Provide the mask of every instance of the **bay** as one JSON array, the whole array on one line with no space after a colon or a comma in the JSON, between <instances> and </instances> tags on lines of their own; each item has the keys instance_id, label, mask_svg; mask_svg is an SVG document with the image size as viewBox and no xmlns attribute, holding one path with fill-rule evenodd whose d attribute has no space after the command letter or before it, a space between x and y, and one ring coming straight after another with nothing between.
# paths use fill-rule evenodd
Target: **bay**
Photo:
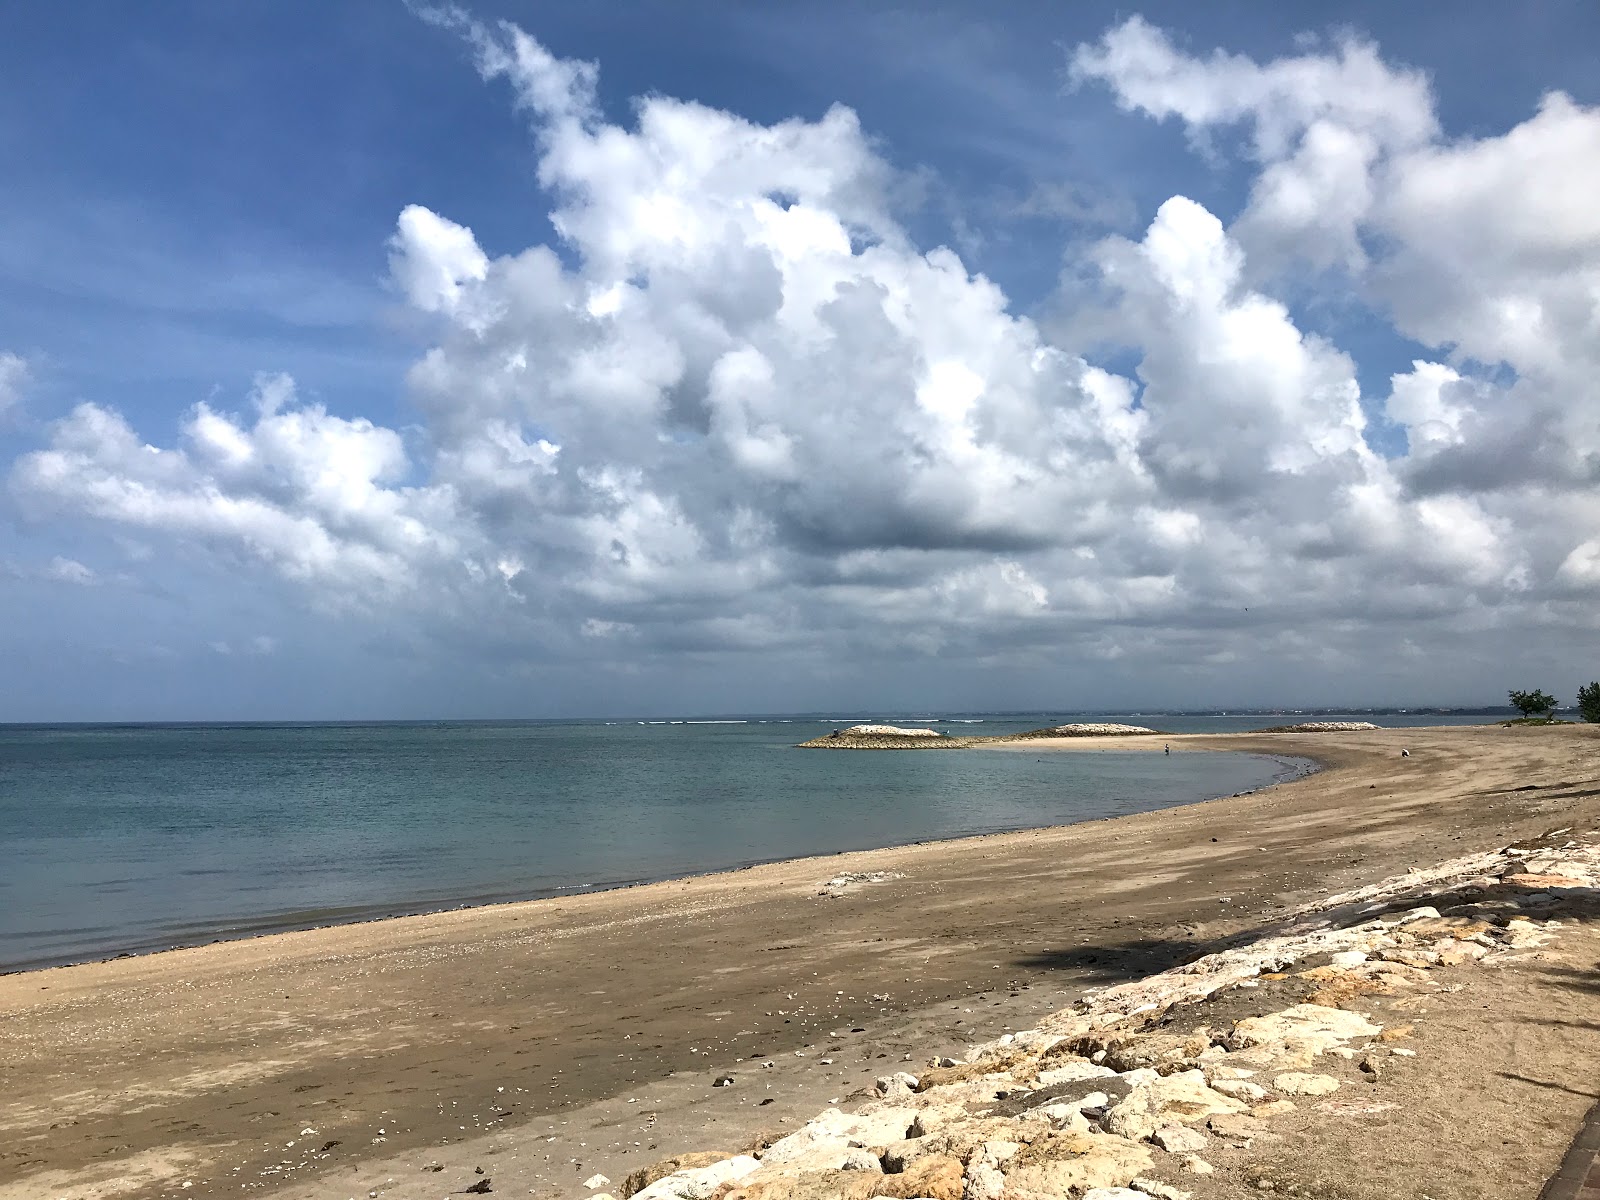
<instances>
[{"instance_id":1,"label":"bay","mask_svg":"<svg viewBox=\"0 0 1600 1200\"><path fill-rule=\"evenodd\" d=\"M1276 755L1108 753L1057 755L976 751L888 753L800 751L793 744L855 718L801 717L686 722L500 722L0 727L0 970L14 970L402 913L619 886L795 857L1095 819L1251 790L1305 770L1304 763ZM1011 733L1057 719L1040 715L940 724L951 733ZM1241 728L1228 718L1166 718L1161 726L1176 731L1196 723Z\"/></svg>"}]
</instances>

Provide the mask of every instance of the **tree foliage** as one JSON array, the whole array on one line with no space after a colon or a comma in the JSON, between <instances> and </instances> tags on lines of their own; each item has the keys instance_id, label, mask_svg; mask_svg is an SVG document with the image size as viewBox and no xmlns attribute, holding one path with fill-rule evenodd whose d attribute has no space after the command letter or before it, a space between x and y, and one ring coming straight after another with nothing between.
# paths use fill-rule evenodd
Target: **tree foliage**
<instances>
[{"instance_id":1,"label":"tree foliage","mask_svg":"<svg viewBox=\"0 0 1600 1200\"><path fill-rule=\"evenodd\" d=\"M1600 723L1600 682L1592 682L1587 685L1579 688L1577 694L1577 703L1580 714L1584 721L1592 723Z\"/></svg>"},{"instance_id":2,"label":"tree foliage","mask_svg":"<svg viewBox=\"0 0 1600 1200\"><path fill-rule=\"evenodd\" d=\"M1520 711L1525 718L1546 717L1557 707L1557 699L1539 689L1529 692L1512 690L1508 693L1511 704Z\"/></svg>"}]
</instances>

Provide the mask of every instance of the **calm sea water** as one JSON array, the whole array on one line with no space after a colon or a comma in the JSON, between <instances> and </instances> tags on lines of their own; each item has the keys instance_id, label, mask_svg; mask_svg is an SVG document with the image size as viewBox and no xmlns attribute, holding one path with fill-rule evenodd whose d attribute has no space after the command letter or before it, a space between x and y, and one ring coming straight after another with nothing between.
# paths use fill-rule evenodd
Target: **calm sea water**
<instances>
[{"instance_id":1,"label":"calm sea water","mask_svg":"<svg viewBox=\"0 0 1600 1200\"><path fill-rule=\"evenodd\" d=\"M0 727L0 969L24 968L389 914L622 885L786 858L1106 817L1254 789L1304 770L1304 764L1276 756L1217 754L849 753L795 750L794 743L848 721L798 720L740 723L520 723ZM1259 727L1263 719L1167 718L1152 723L1173 731ZM952 732L997 733L1039 727L1047 717L942 726Z\"/></svg>"}]
</instances>

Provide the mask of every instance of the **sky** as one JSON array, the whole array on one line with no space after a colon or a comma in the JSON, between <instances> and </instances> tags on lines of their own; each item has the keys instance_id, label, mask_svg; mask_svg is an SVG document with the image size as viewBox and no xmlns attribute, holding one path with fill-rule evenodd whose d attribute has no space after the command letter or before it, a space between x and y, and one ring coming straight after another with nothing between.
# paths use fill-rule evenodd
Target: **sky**
<instances>
[{"instance_id":1,"label":"sky","mask_svg":"<svg viewBox=\"0 0 1600 1200\"><path fill-rule=\"evenodd\" d=\"M1570 695L1600 669L1600 10L1588 3L1393 5L1238 4L533 3L285 5L266 0L8 5L0 27L0 657L0 721L322 719L1498 703L1510 686Z\"/></svg>"}]
</instances>

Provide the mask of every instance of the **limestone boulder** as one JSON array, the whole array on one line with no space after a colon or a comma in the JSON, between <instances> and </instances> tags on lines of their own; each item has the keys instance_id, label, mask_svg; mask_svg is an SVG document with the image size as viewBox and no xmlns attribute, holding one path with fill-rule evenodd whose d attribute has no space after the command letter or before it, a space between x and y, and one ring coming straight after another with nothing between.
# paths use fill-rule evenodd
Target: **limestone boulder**
<instances>
[{"instance_id":1,"label":"limestone boulder","mask_svg":"<svg viewBox=\"0 0 1600 1200\"><path fill-rule=\"evenodd\" d=\"M1306 1061L1354 1039L1367 1039L1380 1034L1381 1028L1359 1013L1323 1005L1305 1003L1271 1014L1243 1019L1236 1023L1228 1038L1231 1049L1254 1052L1243 1056L1255 1061L1271 1061L1275 1059L1294 1059Z\"/></svg>"},{"instance_id":2,"label":"limestone boulder","mask_svg":"<svg viewBox=\"0 0 1600 1200\"><path fill-rule=\"evenodd\" d=\"M708 1165L680 1170L657 1180L633 1194L633 1200L707 1200L723 1191L729 1184L741 1182L760 1168L762 1163L750 1156L740 1155Z\"/></svg>"},{"instance_id":3,"label":"limestone boulder","mask_svg":"<svg viewBox=\"0 0 1600 1200\"><path fill-rule=\"evenodd\" d=\"M1211 1085L1214 1090L1225 1096L1250 1104L1256 1104L1268 1098L1268 1090L1250 1081L1234 1079L1235 1080L1217 1080Z\"/></svg>"},{"instance_id":4,"label":"limestone boulder","mask_svg":"<svg viewBox=\"0 0 1600 1200\"><path fill-rule=\"evenodd\" d=\"M733 1156L718 1151L688 1153L667 1158L645 1167L637 1169L625 1178L620 1191L622 1200L627 1200L659 1180L687 1170L715 1165Z\"/></svg>"},{"instance_id":5,"label":"limestone boulder","mask_svg":"<svg viewBox=\"0 0 1600 1200\"><path fill-rule=\"evenodd\" d=\"M900 1141L885 1147L881 1159L881 1168L885 1173L894 1174L903 1172L919 1159L944 1148L946 1144L944 1140L929 1136L922 1136Z\"/></svg>"},{"instance_id":6,"label":"limestone boulder","mask_svg":"<svg viewBox=\"0 0 1600 1200\"><path fill-rule=\"evenodd\" d=\"M781 1176L742 1184L722 1196L720 1200L868 1200L872 1197L886 1194L882 1190L887 1177L871 1171L823 1171Z\"/></svg>"},{"instance_id":7,"label":"limestone boulder","mask_svg":"<svg viewBox=\"0 0 1600 1200\"><path fill-rule=\"evenodd\" d=\"M1165 1074L1194 1067L1211 1044L1209 1030L1202 1029L1187 1035L1154 1034L1142 1036L1118 1043L1107 1049L1102 1064L1120 1073L1141 1068L1150 1068Z\"/></svg>"},{"instance_id":8,"label":"limestone boulder","mask_svg":"<svg viewBox=\"0 0 1600 1200\"><path fill-rule=\"evenodd\" d=\"M848 1114L834 1108L827 1109L794 1133L772 1144L761 1156L762 1165L766 1166L798 1161L818 1150L831 1152L841 1144L845 1147L884 1147L907 1139L913 1123L920 1114L913 1108L883 1107L871 1112Z\"/></svg>"},{"instance_id":9,"label":"limestone boulder","mask_svg":"<svg viewBox=\"0 0 1600 1200\"><path fill-rule=\"evenodd\" d=\"M917 1092L919 1082L918 1077L907 1072L897 1072L892 1075L879 1078L875 1084L875 1090L878 1096L891 1100L904 1100Z\"/></svg>"},{"instance_id":10,"label":"limestone boulder","mask_svg":"<svg viewBox=\"0 0 1600 1200\"><path fill-rule=\"evenodd\" d=\"M935 1104L919 1109L909 1129L908 1136L914 1140L934 1133L951 1123L970 1119L971 1114L965 1106L954 1104Z\"/></svg>"},{"instance_id":11,"label":"limestone boulder","mask_svg":"<svg viewBox=\"0 0 1600 1200\"><path fill-rule=\"evenodd\" d=\"M1049 1121L1052 1128L1059 1131L1087 1134L1092 1132L1092 1126L1084 1113L1083 1108L1102 1108L1109 1102L1104 1093L1095 1093L1085 1099L1082 1105L1058 1103L1048 1104L1032 1112Z\"/></svg>"},{"instance_id":12,"label":"limestone boulder","mask_svg":"<svg viewBox=\"0 0 1600 1200\"><path fill-rule=\"evenodd\" d=\"M1184 1125L1171 1124L1159 1127L1152 1133L1150 1141L1172 1154L1190 1154L1204 1150L1207 1144L1207 1139L1204 1133Z\"/></svg>"},{"instance_id":13,"label":"limestone boulder","mask_svg":"<svg viewBox=\"0 0 1600 1200\"><path fill-rule=\"evenodd\" d=\"M878 1195L897 1198L927 1198L931 1200L963 1200L964 1169L961 1160L951 1155L928 1155L917 1160L904 1172L884 1177L878 1185Z\"/></svg>"},{"instance_id":14,"label":"limestone boulder","mask_svg":"<svg viewBox=\"0 0 1600 1200\"><path fill-rule=\"evenodd\" d=\"M1040 1070L1034 1080L1035 1085L1039 1087L1057 1086L1092 1079L1108 1078L1118 1074L1117 1070L1109 1066L1092 1062L1086 1059L1073 1058L1065 1061L1057 1061L1047 1068Z\"/></svg>"},{"instance_id":15,"label":"limestone boulder","mask_svg":"<svg viewBox=\"0 0 1600 1200\"><path fill-rule=\"evenodd\" d=\"M1023 1147L1005 1164L1006 1200L1056 1199L1098 1188L1126 1187L1132 1179L1150 1169L1154 1160L1149 1149L1128 1139L1109 1134L1089 1136L1054 1134Z\"/></svg>"},{"instance_id":16,"label":"limestone boulder","mask_svg":"<svg viewBox=\"0 0 1600 1200\"><path fill-rule=\"evenodd\" d=\"M1135 1088L1106 1112L1105 1125L1108 1132L1136 1141L1149 1138L1157 1129L1167 1125L1194 1123L1215 1114L1237 1113L1245 1110L1247 1105L1208 1086L1203 1073L1197 1069L1164 1076Z\"/></svg>"}]
</instances>

